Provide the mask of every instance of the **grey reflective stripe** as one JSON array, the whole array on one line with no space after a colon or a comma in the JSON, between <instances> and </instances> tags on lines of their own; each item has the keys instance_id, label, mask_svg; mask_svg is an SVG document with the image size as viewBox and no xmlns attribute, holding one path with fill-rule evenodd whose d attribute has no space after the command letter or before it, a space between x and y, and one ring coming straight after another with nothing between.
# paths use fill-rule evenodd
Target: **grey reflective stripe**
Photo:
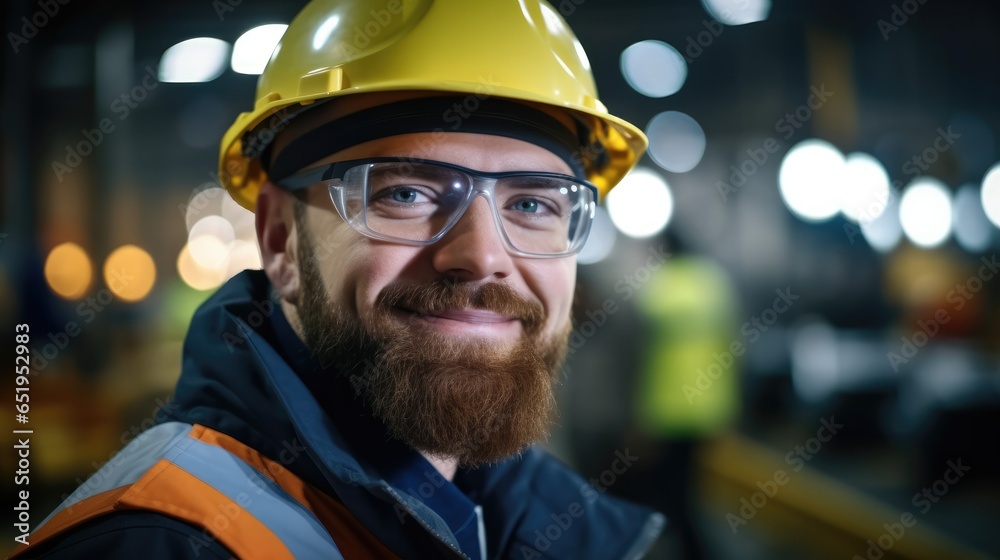
<instances>
[{"instance_id":1,"label":"grey reflective stripe","mask_svg":"<svg viewBox=\"0 0 1000 560\"><path fill-rule=\"evenodd\" d=\"M59 512L79 502L106 491L132 484L145 474L154 464L162 458L166 450L183 440L191 431L192 425L179 422L167 422L153 427L140 434L102 466L82 484L47 517L35 529L36 531Z\"/></svg>"},{"instance_id":2,"label":"grey reflective stripe","mask_svg":"<svg viewBox=\"0 0 1000 560\"><path fill-rule=\"evenodd\" d=\"M664 516L658 512L654 512L649 515L639 534L632 545L623 557L624 560L639 560L644 557L649 550L659 537L668 522Z\"/></svg>"},{"instance_id":3,"label":"grey reflective stripe","mask_svg":"<svg viewBox=\"0 0 1000 560\"><path fill-rule=\"evenodd\" d=\"M165 454L164 458L193 475L226 496L259 520L280 539L296 558L326 558L334 560L344 560L329 534L314 515L275 483L242 460L224 449L189 437L178 443Z\"/></svg>"},{"instance_id":4,"label":"grey reflective stripe","mask_svg":"<svg viewBox=\"0 0 1000 560\"><path fill-rule=\"evenodd\" d=\"M476 505L474 510L476 514L478 523L478 536L480 547L480 558L483 560L487 560L487 546L483 510L481 505Z\"/></svg>"}]
</instances>

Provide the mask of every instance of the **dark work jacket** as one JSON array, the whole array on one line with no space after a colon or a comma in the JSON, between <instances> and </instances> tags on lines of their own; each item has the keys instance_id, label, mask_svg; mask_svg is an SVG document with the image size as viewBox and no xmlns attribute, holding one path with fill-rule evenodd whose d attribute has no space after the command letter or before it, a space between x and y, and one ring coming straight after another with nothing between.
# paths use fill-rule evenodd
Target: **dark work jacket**
<instances>
[{"instance_id":1,"label":"dark work jacket","mask_svg":"<svg viewBox=\"0 0 1000 560\"><path fill-rule=\"evenodd\" d=\"M203 425L228 435L285 466L297 476L340 502L372 535L401 558L479 558L465 537L457 536L445 501L424 498L420 483L430 481L442 491L437 498L446 498L449 492L482 507L488 559L629 559L641 557L661 533L665 519L659 514L601 493L548 453L536 447L499 463L472 469L460 469L453 482L414 477L432 468L417 452L388 436L384 426L365 411L348 381L318 365L288 325L262 271L244 271L228 282L197 311L185 341L182 372L174 398L166 407L169 420ZM131 511L108 514L62 534L22 558L140 558L147 560L226 558L233 556L217 542L194 549L189 543L204 530L158 513Z\"/></svg>"}]
</instances>

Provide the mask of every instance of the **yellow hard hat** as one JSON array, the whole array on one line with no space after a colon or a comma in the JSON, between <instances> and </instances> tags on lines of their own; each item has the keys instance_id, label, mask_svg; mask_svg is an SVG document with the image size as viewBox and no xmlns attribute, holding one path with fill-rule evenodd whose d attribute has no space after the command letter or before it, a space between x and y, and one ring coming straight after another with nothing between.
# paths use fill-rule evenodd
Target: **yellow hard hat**
<instances>
[{"instance_id":1,"label":"yellow hard hat","mask_svg":"<svg viewBox=\"0 0 1000 560\"><path fill-rule=\"evenodd\" d=\"M314 102L359 93L386 91L434 91L492 96L560 108L584 124L589 138L580 153L586 178L597 186L603 197L635 164L647 147L645 135L635 126L610 114L598 98L590 66L580 43L556 10L544 0L313 0L294 18L274 51L258 83L254 110L240 114L223 137L220 153L220 180L236 201L251 211L266 174L253 150L246 149L243 142L247 133L268 126L276 133L287 123L287 113Z\"/></svg>"}]
</instances>

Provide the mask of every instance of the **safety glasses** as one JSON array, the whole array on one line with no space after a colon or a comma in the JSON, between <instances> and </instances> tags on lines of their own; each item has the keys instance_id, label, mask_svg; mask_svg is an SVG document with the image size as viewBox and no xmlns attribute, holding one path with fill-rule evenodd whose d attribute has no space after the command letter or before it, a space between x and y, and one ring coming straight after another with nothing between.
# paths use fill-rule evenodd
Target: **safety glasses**
<instances>
[{"instance_id":1,"label":"safety glasses","mask_svg":"<svg viewBox=\"0 0 1000 560\"><path fill-rule=\"evenodd\" d=\"M596 212L597 190L595 186L572 176L546 172L522 171L486 173L438 161L390 157L380 157L339 162L308 169L277 182L281 187L293 192L322 183L327 186L334 205L341 216L353 229L371 238L415 246L426 246L439 241L458 223L477 195L485 197L491 209L495 224L509 252L517 256L537 258L565 257L579 252L587 238Z\"/></svg>"}]
</instances>

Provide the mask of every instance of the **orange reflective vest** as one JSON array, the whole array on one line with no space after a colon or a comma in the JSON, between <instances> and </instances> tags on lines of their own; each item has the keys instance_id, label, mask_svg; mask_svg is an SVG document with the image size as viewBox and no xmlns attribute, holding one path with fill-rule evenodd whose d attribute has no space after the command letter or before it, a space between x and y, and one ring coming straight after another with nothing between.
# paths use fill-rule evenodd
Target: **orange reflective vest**
<instances>
[{"instance_id":1,"label":"orange reflective vest","mask_svg":"<svg viewBox=\"0 0 1000 560\"><path fill-rule=\"evenodd\" d=\"M22 545L11 554L14 558L87 521L119 511L140 510L155 512L181 520L201 529L201 535L189 539L195 550L215 540L241 559L351 558L394 559L398 558L366 529L335 499L307 484L283 466L227 435L200 425L171 422L156 426L140 435L79 488L30 534L28 546Z\"/></svg>"}]
</instances>

